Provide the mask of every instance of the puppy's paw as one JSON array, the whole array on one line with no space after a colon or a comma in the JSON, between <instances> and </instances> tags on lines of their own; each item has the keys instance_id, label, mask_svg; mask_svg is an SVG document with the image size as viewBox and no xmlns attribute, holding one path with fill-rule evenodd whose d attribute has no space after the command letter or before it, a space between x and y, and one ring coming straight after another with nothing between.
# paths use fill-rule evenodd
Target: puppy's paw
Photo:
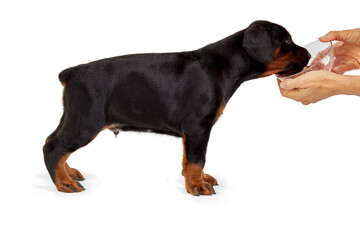
<instances>
[{"instance_id":1,"label":"puppy's paw","mask_svg":"<svg viewBox=\"0 0 360 240\"><path fill-rule=\"evenodd\" d=\"M68 182L64 182L56 184L56 186L58 190L59 191L67 193L81 192L85 190L85 189L79 182L75 181L66 181Z\"/></svg>"},{"instance_id":2,"label":"puppy's paw","mask_svg":"<svg viewBox=\"0 0 360 240\"><path fill-rule=\"evenodd\" d=\"M84 176L76 169L74 168L70 168L68 164L66 162L65 166L65 170L68 175L72 180L77 181L81 181L85 180Z\"/></svg>"},{"instance_id":3,"label":"puppy's paw","mask_svg":"<svg viewBox=\"0 0 360 240\"><path fill-rule=\"evenodd\" d=\"M202 172L202 179L206 182L212 185L213 186L218 186L218 183L216 179L210 175L208 174L204 174L206 173Z\"/></svg>"},{"instance_id":4,"label":"puppy's paw","mask_svg":"<svg viewBox=\"0 0 360 240\"><path fill-rule=\"evenodd\" d=\"M195 196L206 195L210 195L215 194L215 192L211 184L207 182L203 181L195 183L190 183L186 184L186 188L187 192L194 195Z\"/></svg>"},{"instance_id":5,"label":"puppy's paw","mask_svg":"<svg viewBox=\"0 0 360 240\"><path fill-rule=\"evenodd\" d=\"M71 170L68 174L72 180L77 181L81 181L85 180L84 176L76 169L74 168L69 169Z\"/></svg>"}]
</instances>

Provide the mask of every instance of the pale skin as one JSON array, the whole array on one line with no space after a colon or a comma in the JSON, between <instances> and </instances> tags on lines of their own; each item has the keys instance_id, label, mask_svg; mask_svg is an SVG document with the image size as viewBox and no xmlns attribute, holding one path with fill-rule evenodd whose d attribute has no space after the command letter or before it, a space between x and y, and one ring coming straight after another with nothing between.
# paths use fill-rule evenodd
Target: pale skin
<instances>
[{"instance_id":1,"label":"pale skin","mask_svg":"<svg viewBox=\"0 0 360 240\"><path fill-rule=\"evenodd\" d=\"M360 96L360 76L341 75L346 72L353 70L360 69L360 28L356 29L340 31L332 31L318 39L323 42L338 41L334 45L334 50L335 60L332 72L324 71L316 71L310 72L293 79L286 79L282 82L278 79L279 88L282 95L284 96L300 102L305 105L318 102L319 101L335 95L343 94Z\"/></svg>"}]
</instances>

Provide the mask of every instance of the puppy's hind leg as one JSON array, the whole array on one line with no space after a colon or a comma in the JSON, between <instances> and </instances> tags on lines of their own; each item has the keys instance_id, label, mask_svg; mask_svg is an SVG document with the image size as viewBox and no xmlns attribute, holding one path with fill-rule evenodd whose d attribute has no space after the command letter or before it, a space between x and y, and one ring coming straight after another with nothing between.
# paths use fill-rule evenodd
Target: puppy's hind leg
<instances>
[{"instance_id":1,"label":"puppy's hind leg","mask_svg":"<svg viewBox=\"0 0 360 240\"><path fill-rule=\"evenodd\" d=\"M85 180L83 176L78 170L69 167L66 162L71 153L91 142L97 135L101 131L102 127L90 127L82 128L81 130L72 124L65 124L61 131L52 139L46 143L43 149L44 153L44 158L47 169L57 189L63 192L80 192L86 189L77 181Z\"/></svg>"},{"instance_id":2,"label":"puppy's hind leg","mask_svg":"<svg viewBox=\"0 0 360 240\"><path fill-rule=\"evenodd\" d=\"M59 191L66 192L80 192L84 190L83 186L78 181L84 180L83 175L77 170L69 167L66 162L71 153L91 142L104 127L105 125L105 114L100 110L104 108L101 101L93 101L92 97L86 90L86 88L80 85L74 85L68 84L64 93L64 114L58 128L49 136L43 149L45 163L52 180Z\"/></svg>"},{"instance_id":3,"label":"puppy's hind leg","mask_svg":"<svg viewBox=\"0 0 360 240\"><path fill-rule=\"evenodd\" d=\"M53 139L60 131L63 126L64 121L65 117L65 111L62 116L59 124L55 130L46 138L45 143L46 143Z\"/></svg>"}]
</instances>

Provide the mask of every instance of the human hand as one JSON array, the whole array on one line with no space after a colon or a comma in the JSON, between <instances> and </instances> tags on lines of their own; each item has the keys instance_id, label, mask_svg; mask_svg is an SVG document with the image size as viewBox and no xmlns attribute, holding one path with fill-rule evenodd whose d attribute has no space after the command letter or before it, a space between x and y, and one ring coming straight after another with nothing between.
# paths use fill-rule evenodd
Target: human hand
<instances>
[{"instance_id":1,"label":"human hand","mask_svg":"<svg viewBox=\"0 0 360 240\"><path fill-rule=\"evenodd\" d=\"M323 42L334 41L338 41L334 46L334 57L335 55L334 65L332 71L336 73L343 73L351 70L360 69L360 28L357 29L340 31L332 31L328 33L324 36L318 39Z\"/></svg>"},{"instance_id":2,"label":"human hand","mask_svg":"<svg viewBox=\"0 0 360 240\"><path fill-rule=\"evenodd\" d=\"M282 96L287 97L300 102L305 105L307 105L311 103L315 103L328 97L342 93L342 88L338 81L337 74L326 71L320 70L322 71L315 71L309 72L300 76L296 78L290 79L286 79L282 82L278 79L279 88Z\"/></svg>"}]
</instances>

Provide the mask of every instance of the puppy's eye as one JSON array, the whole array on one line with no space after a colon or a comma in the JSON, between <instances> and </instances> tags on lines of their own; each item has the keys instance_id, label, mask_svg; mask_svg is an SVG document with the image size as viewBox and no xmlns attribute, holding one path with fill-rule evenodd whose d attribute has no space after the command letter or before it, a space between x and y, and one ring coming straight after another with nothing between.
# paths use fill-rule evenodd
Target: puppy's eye
<instances>
[{"instance_id":1,"label":"puppy's eye","mask_svg":"<svg viewBox=\"0 0 360 240\"><path fill-rule=\"evenodd\" d=\"M286 39L285 43L289 45L292 44L292 40L293 39L289 38L287 39Z\"/></svg>"}]
</instances>

